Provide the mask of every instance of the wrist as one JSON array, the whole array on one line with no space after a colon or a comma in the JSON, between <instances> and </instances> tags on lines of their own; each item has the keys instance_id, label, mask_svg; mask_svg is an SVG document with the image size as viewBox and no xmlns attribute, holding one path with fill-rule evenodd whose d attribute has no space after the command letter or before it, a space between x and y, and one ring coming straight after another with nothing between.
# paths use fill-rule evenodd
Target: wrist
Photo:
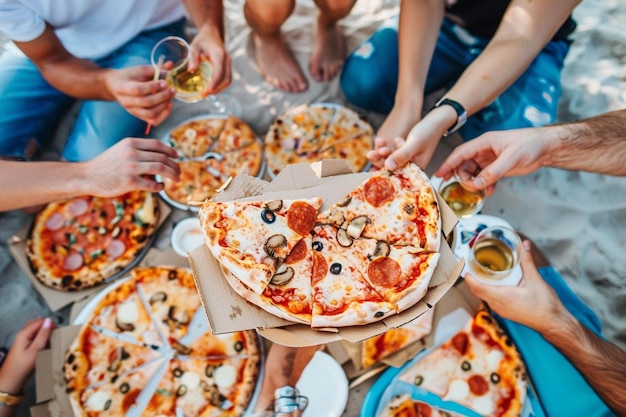
<instances>
[{"instance_id":1,"label":"wrist","mask_svg":"<svg viewBox=\"0 0 626 417\"><path fill-rule=\"evenodd\" d=\"M436 109L445 109L448 116L448 120L452 120L452 123L448 124L449 128L443 133L443 136L447 136L457 131L466 123L467 119L467 112L463 106L458 102L454 100L444 97L443 97L437 101L431 110L432 111Z\"/></svg>"}]
</instances>

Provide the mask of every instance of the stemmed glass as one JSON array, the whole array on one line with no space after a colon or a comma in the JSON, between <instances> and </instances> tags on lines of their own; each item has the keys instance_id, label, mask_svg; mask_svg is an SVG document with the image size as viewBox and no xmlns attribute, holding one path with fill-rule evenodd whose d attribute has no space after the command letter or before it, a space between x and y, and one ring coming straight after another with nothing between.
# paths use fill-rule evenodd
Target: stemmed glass
<instances>
[{"instance_id":1,"label":"stemmed glass","mask_svg":"<svg viewBox=\"0 0 626 417\"><path fill-rule=\"evenodd\" d=\"M151 54L151 62L155 69L155 78L165 79L168 84L176 88L175 98L186 103L194 103L205 100L209 103L210 113L219 114L236 114L240 112L238 103L234 98L223 96L218 98L214 95L203 97L202 92L208 85L212 75L212 67L210 62L206 60L201 60L196 70L192 72L188 71L190 48L189 44L185 39L175 36L168 36L159 41L153 48Z\"/></svg>"}]
</instances>

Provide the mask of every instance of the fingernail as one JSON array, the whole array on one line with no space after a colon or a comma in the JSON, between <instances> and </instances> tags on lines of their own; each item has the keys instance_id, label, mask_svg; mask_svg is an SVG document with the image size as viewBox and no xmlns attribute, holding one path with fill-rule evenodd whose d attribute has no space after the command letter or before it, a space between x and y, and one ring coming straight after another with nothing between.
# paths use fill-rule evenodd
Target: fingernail
<instances>
[{"instance_id":1,"label":"fingernail","mask_svg":"<svg viewBox=\"0 0 626 417\"><path fill-rule=\"evenodd\" d=\"M45 328L47 329L52 327L52 320L49 318L45 318L44 322L43 323L43 328Z\"/></svg>"},{"instance_id":2,"label":"fingernail","mask_svg":"<svg viewBox=\"0 0 626 417\"><path fill-rule=\"evenodd\" d=\"M391 159L387 159L385 162L385 166L388 170L392 171L396 169L397 167L397 165L395 161Z\"/></svg>"},{"instance_id":3,"label":"fingernail","mask_svg":"<svg viewBox=\"0 0 626 417\"><path fill-rule=\"evenodd\" d=\"M478 176L480 177L475 177L473 181L474 186L479 187L477 188L482 188L486 186L486 182L483 177Z\"/></svg>"}]
</instances>

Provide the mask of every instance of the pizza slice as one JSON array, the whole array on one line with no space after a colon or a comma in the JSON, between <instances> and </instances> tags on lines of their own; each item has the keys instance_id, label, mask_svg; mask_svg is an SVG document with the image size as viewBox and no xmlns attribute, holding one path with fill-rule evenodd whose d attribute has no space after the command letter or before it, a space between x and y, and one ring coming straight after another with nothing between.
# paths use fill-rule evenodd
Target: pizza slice
<instances>
[{"instance_id":1,"label":"pizza slice","mask_svg":"<svg viewBox=\"0 0 626 417\"><path fill-rule=\"evenodd\" d=\"M209 159L202 161L182 161L178 163L181 170L180 180L176 182L168 178L163 178L164 191L170 199L184 205L194 202L202 202L213 197L228 177L227 175L222 175L219 167L221 163L214 159Z\"/></svg>"},{"instance_id":2,"label":"pizza slice","mask_svg":"<svg viewBox=\"0 0 626 417\"><path fill-rule=\"evenodd\" d=\"M133 279L136 283L141 295L152 318L167 341L179 354L190 354L189 348L178 341L186 335L192 319L201 305L201 301L196 288L193 276L189 270L183 268L167 267L151 267L149 268L135 268L132 272Z\"/></svg>"},{"instance_id":3,"label":"pizza slice","mask_svg":"<svg viewBox=\"0 0 626 417\"><path fill-rule=\"evenodd\" d=\"M66 354L63 369L66 386L68 391L81 390L96 384L116 379L120 375L162 356L160 352L148 347L127 342L99 332L90 326L85 326L70 346Z\"/></svg>"},{"instance_id":4,"label":"pizza slice","mask_svg":"<svg viewBox=\"0 0 626 417\"><path fill-rule=\"evenodd\" d=\"M96 306L87 321L91 323L95 328L128 340L135 340L139 343L157 347L163 346L163 336L156 327L136 290L135 281L131 279L123 282L112 290L108 292Z\"/></svg>"},{"instance_id":5,"label":"pizza slice","mask_svg":"<svg viewBox=\"0 0 626 417\"><path fill-rule=\"evenodd\" d=\"M230 115L227 119L223 128L212 151L221 154L231 151L240 149L251 145L257 141L256 135L249 125L242 120L234 116Z\"/></svg>"},{"instance_id":6,"label":"pizza slice","mask_svg":"<svg viewBox=\"0 0 626 417\"><path fill-rule=\"evenodd\" d=\"M226 118L215 118L211 119L204 119L194 120L181 124L170 131L170 142L174 148L178 151L181 157L199 157L208 152L220 135L226 124Z\"/></svg>"},{"instance_id":7,"label":"pizza slice","mask_svg":"<svg viewBox=\"0 0 626 417\"><path fill-rule=\"evenodd\" d=\"M263 152L262 143L255 138L255 140L238 148L226 151L222 154L223 158L219 162L218 169L226 178L240 174L246 174L252 176L256 176L260 173L263 163Z\"/></svg>"},{"instance_id":8,"label":"pizza slice","mask_svg":"<svg viewBox=\"0 0 626 417\"><path fill-rule=\"evenodd\" d=\"M313 243L313 270L311 279L313 296L311 327L316 328L352 326L366 324L381 320L386 317L395 313L395 306L384 299L367 281L360 272L359 268L350 260L343 256L334 241L333 233L329 226L315 227Z\"/></svg>"},{"instance_id":9,"label":"pizza slice","mask_svg":"<svg viewBox=\"0 0 626 417\"><path fill-rule=\"evenodd\" d=\"M263 292L279 269L280 265L299 241L311 231L315 223L321 202L320 197L311 199L240 202L219 202L205 201L199 214L205 241L209 249L223 267L230 271L249 288L258 294Z\"/></svg>"},{"instance_id":10,"label":"pizza slice","mask_svg":"<svg viewBox=\"0 0 626 417\"><path fill-rule=\"evenodd\" d=\"M231 272L226 270L224 272L227 281L234 290L245 299L272 314L287 320L307 324L311 324L311 312L312 298L311 275L313 262L311 245L312 241L311 235L307 235L297 243L279 267L267 286L261 294L257 294L249 288Z\"/></svg>"},{"instance_id":11,"label":"pizza slice","mask_svg":"<svg viewBox=\"0 0 626 417\"><path fill-rule=\"evenodd\" d=\"M393 172L382 170L373 175L335 204L330 207L319 215L318 222L345 229L349 237L357 238L361 236L386 242L391 245L405 245L417 247L433 252L438 252L441 236L441 220L436 195L425 173L416 164L411 163Z\"/></svg>"},{"instance_id":12,"label":"pizza slice","mask_svg":"<svg viewBox=\"0 0 626 417\"><path fill-rule=\"evenodd\" d=\"M377 336L364 340L361 347L361 366L365 368L369 367L383 359L421 339L430 333L434 314L434 309L429 309L417 318L408 323L397 328L392 328Z\"/></svg>"},{"instance_id":13,"label":"pizza slice","mask_svg":"<svg viewBox=\"0 0 626 417\"><path fill-rule=\"evenodd\" d=\"M334 145L341 143L355 140L359 140L368 143L370 148L373 146L373 140L374 134L372 126L356 112L346 107L338 107L334 115L333 119L328 128L329 135L326 136L322 149L323 150L327 149Z\"/></svg>"},{"instance_id":14,"label":"pizza slice","mask_svg":"<svg viewBox=\"0 0 626 417\"><path fill-rule=\"evenodd\" d=\"M158 359L141 366L101 384L90 387L81 391L74 391L69 394L70 402L75 416L93 417L108 416L121 416L126 414L132 406L137 405L138 400L143 390L150 381L164 365L164 360Z\"/></svg>"},{"instance_id":15,"label":"pizza slice","mask_svg":"<svg viewBox=\"0 0 626 417\"><path fill-rule=\"evenodd\" d=\"M198 338L188 345L193 350L189 355L196 358L205 359L231 357L243 357L260 358L260 347L257 335L254 330L248 330L219 334L213 334L209 332L205 332Z\"/></svg>"},{"instance_id":16,"label":"pizza slice","mask_svg":"<svg viewBox=\"0 0 626 417\"><path fill-rule=\"evenodd\" d=\"M376 417L462 417L462 415L452 412L446 411L422 401L411 398L409 393L395 395L384 407Z\"/></svg>"},{"instance_id":17,"label":"pizza slice","mask_svg":"<svg viewBox=\"0 0 626 417\"><path fill-rule=\"evenodd\" d=\"M302 156L320 151L328 134L328 129L335 113L335 106L329 106L319 105L313 106L303 105L292 109L284 113L277 117L270 127L266 136L266 143L278 153L293 153L297 155Z\"/></svg>"}]
</instances>

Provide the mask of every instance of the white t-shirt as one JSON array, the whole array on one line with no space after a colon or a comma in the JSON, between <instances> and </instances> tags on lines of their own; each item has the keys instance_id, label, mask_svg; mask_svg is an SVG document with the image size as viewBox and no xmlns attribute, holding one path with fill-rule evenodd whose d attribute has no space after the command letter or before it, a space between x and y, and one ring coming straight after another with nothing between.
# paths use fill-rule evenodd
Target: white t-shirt
<instances>
[{"instance_id":1,"label":"white t-shirt","mask_svg":"<svg viewBox=\"0 0 626 417\"><path fill-rule=\"evenodd\" d=\"M57 35L67 50L77 57L92 59L105 56L145 30L165 25L178 20L185 16L185 9L182 0L0 0L0 31L4 32L9 39L20 42L24 42L34 40L43 33L46 22L54 28Z\"/></svg>"}]
</instances>

